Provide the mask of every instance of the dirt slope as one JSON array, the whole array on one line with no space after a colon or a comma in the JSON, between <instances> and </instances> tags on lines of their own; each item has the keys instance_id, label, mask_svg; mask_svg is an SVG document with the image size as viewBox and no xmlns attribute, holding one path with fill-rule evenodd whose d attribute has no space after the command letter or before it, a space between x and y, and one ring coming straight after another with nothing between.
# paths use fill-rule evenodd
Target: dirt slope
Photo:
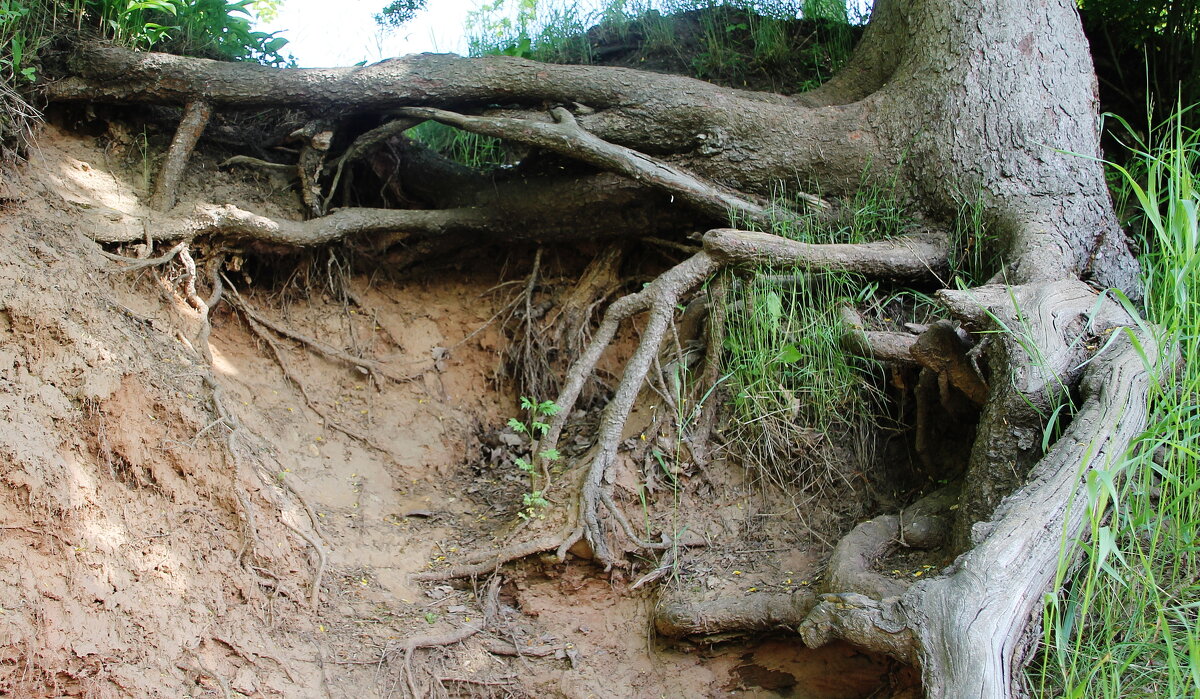
<instances>
[{"instance_id":1,"label":"dirt slope","mask_svg":"<svg viewBox=\"0 0 1200 699\"><path fill-rule=\"evenodd\" d=\"M515 521L521 485L515 474L478 462L475 435L515 414L515 398L497 390L491 378L505 339L490 320L505 297L488 291L503 280L496 264L391 279L354 273L336 257L323 257L304 279L255 291L247 273L229 279L264 316L353 354L373 358L406 380L378 385L362 372L274 336L289 377L270 347L226 307L213 317L212 372L192 345L201 318L163 278L178 279L182 267L122 274L91 237L141 213L149 164L120 132L100 141L47 127L28 163L6 174L0 197L0 680L0 696L154 696L353 697L406 695L414 676L440 693L480 696L727 696L865 697L880 689L890 664L840 647L808 652L791 640L690 650L665 648L650 633L653 590L630 591L624 578L606 578L586 563L525 562L504 579L495 625L507 634L416 653L411 665L399 649L407 637L452 631L480 622L481 606L470 586L415 586L407 576L502 538ZM238 203L272 215L296 215L295 197L249 176L218 172L211 159L199 157L183 186L184 199ZM682 524L706 534L742 526L752 505L738 478L713 474L704 507L680 508ZM505 641L548 650L543 659L503 657L486 651ZM786 553L763 563L761 576L814 563L803 555ZM708 567L705 580L745 587L729 570L743 558L727 555L728 569ZM240 425L236 435L219 419L210 375ZM320 569L319 607L310 605Z\"/></svg>"}]
</instances>

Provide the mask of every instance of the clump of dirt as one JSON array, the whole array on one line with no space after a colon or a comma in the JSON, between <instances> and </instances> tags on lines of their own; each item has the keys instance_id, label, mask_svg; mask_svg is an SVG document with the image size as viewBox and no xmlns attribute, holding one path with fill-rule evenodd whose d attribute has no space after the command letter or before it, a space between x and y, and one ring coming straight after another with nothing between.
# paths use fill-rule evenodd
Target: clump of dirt
<instances>
[{"instance_id":1,"label":"clump of dirt","mask_svg":"<svg viewBox=\"0 0 1200 699\"><path fill-rule=\"evenodd\" d=\"M519 525L513 474L500 458L471 464L466 457L486 453L477 440L517 413L516 397L497 388L493 376L508 339L492 320L507 301L494 290L504 279L491 259L398 275L355 269L337 249L310 255L304 282L257 287L248 266L228 273L227 282L261 319L386 368L383 376L323 355L222 304L212 317L211 366L198 343L203 318L179 293L180 262L129 273L92 239L146 213L148 159L119 132L98 140L46 126L26 164L4 176L0 235L0 474L0 692L18 696L613 696L877 697L896 677L892 663L839 646L805 651L792 636L749 645L670 647L653 637L654 584L634 589L632 576L657 567L606 575L583 559L524 561L490 583L417 585L409 574L444 566L471 550L488 549ZM695 474L664 474L633 467L619 486L625 501L646 503L645 524L691 542L750 541L741 549L702 547L682 559L671 584L728 584L741 595L787 578L816 579L819 547L805 532L790 530L780 504L755 494L745 475L723 464ZM299 216L298 198L242 174L218 172L214 156L198 155L183 184L184 200L219 200L280 217ZM148 256L151 251L127 245L119 254Z\"/></svg>"}]
</instances>

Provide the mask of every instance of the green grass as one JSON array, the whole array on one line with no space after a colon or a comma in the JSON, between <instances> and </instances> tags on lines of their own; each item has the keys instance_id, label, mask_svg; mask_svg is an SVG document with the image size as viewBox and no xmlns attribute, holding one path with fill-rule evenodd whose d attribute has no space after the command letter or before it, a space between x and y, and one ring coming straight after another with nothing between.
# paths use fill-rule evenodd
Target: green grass
<instances>
[{"instance_id":1,"label":"green grass","mask_svg":"<svg viewBox=\"0 0 1200 699\"><path fill-rule=\"evenodd\" d=\"M1130 204L1133 229L1139 233L1146 292L1143 316L1146 330L1156 337L1159 353L1146 359L1153 368L1148 428L1112 467L1089 475L1089 528L1079 559L1063 554L1058 577L1062 591L1046 600L1043 658L1032 679L1042 695L1074 697L1200 697L1200 534L1200 353L1200 193L1197 188L1200 165L1200 134L1183 127L1178 116L1153 135L1153 147L1134 138L1133 157L1128 169L1118 168L1124 182L1120 197Z\"/></svg>"},{"instance_id":2,"label":"green grass","mask_svg":"<svg viewBox=\"0 0 1200 699\"><path fill-rule=\"evenodd\" d=\"M483 6L469 17L467 31L472 55L511 55L549 62L588 64L596 59L587 29L596 26L611 45L637 44L645 65L670 66L693 77L739 86L752 82L776 90L795 91L808 89L829 78L848 58L856 35L852 25L866 18L850 17L844 4L820 0L614 0L588 13L569 0L500 0ZM797 32L796 18L814 19L814 30ZM678 16L690 13L686 20Z\"/></svg>"},{"instance_id":3,"label":"green grass","mask_svg":"<svg viewBox=\"0 0 1200 699\"><path fill-rule=\"evenodd\" d=\"M829 469L829 439L845 436L873 422L876 402L869 365L847 355L840 345L842 331L839 309L842 304L861 306L874 299L875 287L859 275L807 269L758 268L729 279L729 310L725 339L727 382L731 417L727 440L746 465L757 468L774 483L790 488L835 485L844 475L841 469ZM828 225L811 216L776 223L771 232L808 243L853 243L899 235L910 224L888 191L868 187L861 189L850 207L854 213L843 226ZM734 226L749 227L748 223L734 220Z\"/></svg>"},{"instance_id":4,"label":"green grass","mask_svg":"<svg viewBox=\"0 0 1200 699\"><path fill-rule=\"evenodd\" d=\"M482 170L488 170L508 164L510 160L510 154L499 139L469 132L436 122L426 121L406 131L406 135L444 156L466 166Z\"/></svg>"}]
</instances>

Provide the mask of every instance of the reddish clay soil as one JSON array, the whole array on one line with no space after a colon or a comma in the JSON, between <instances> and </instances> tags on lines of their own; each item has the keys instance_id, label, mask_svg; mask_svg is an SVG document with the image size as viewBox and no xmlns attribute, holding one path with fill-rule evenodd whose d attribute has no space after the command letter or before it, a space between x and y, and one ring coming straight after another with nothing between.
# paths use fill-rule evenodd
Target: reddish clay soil
<instances>
[{"instance_id":1,"label":"reddish clay soil","mask_svg":"<svg viewBox=\"0 0 1200 699\"><path fill-rule=\"evenodd\" d=\"M102 141L46 127L28 162L6 173L0 192L0 663L0 696L241 697L477 696L858 698L892 696L897 677L892 662L839 646L806 650L794 634L708 645L670 645L654 637L652 620L660 588L629 589L642 570L608 575L584 560L533 558L504 569L487 631L459 643L405 653L404 640L483 624L485 582L415 584L409 574L450 564L459 556L506 541L518 523L522 475L484 460L478 437L517 413L517 399L494 378L507 337L493 318L515 286L494 288L527 272L530 260L512 259L506 273L491 259L394 276L357 270L343 256L323 250L264 280L260 262L228 277L262 316L346 352L378 361L399 381L376 382L369 374L269 332L279 353L226 305L213 314L211 370L193 344L202 319L179 295L180 264L125 274L92 238L131 225L144 208L150 164L116 128ZM686 479L678 498L669 489L650 494L644 517L714 543L687 559L670 586L733 595L800 584L816 574L819 556L780 503L755 492L739 469L721 464ZM180 206L199 200L234 203L274 216L297 216L297 198L276 182L217 169L203 154L191 166ZM239 426L235 435L218 417L210 375ZM637 503L642 482L633 470L620 489L625 502ZM493 651L514 641L544 657L514 657Z\"/></svg>"}]
</instances>

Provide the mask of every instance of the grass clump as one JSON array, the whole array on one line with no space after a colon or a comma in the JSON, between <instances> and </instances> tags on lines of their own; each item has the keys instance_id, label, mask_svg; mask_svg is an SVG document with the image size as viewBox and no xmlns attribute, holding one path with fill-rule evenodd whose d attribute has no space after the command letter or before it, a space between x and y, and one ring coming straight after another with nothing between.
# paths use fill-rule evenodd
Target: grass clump
<instances>
[{"instance_id":1,"label":"grass clump","mask_svg":"<svg viewBox=\"0 0 1200 699\"><path fill-rule=\"evenodd\" d=\"M406 131L407 136L445 157L465 166L481 170L488 170L511 164L511 153L501 140L490 136L476 134L436 122L426 121Z\"/></svg>"},{"instance_id":2,"label":"grass clump","mask_svg":"<svg viewBox=\"0 0 1200 699\"><path fill-rule=\"evenodd\" d=\"M875 422L877 400L870 366L850 356L840 347L842 328L839 312L841 305L863 306L873 301L876 287L860 275L802 268L782 269L761 267L728 279L730 291L725 340L726 389L730 398L730 425L726 435L730 450L772 482L791 491L851 484L853 472L863 467L870 454L837 452L835 444L862 444L849 438ZM808 243L859 243L900 234L909 225L900 206L887 190L864 187L851 203L851 214L843 225L830 225L811 215L775 223L772 233ZM735 221L734 226L749 227L748 223Z\"/></svg>"},{"instance_id":3,"label":"grass clump","mask_svg":"<svg viewBox=\"0 0 1200 699\"><path fill-rule=\"evenodd\" d=\"M1042 694L1070 697L1200 697L1200 533L1200 451L1200 297L1200 179L1200 133L1183 126L1182 111L1151 136L1153 146L1135 138L1130 168L1117 168L1124 182L1118 198L1130 203L1133 229L1139 234L1146 292L1141 329L1156 339L1156 355L1145 357L1152 371L1148 429L1108 469L1090 473L1087 506L1091 526L1079 560L1064 554L1060 563L1057 595L1050 597L1044 610L1044 655L1034 679Z\"/></svg>"}]
</instances>

